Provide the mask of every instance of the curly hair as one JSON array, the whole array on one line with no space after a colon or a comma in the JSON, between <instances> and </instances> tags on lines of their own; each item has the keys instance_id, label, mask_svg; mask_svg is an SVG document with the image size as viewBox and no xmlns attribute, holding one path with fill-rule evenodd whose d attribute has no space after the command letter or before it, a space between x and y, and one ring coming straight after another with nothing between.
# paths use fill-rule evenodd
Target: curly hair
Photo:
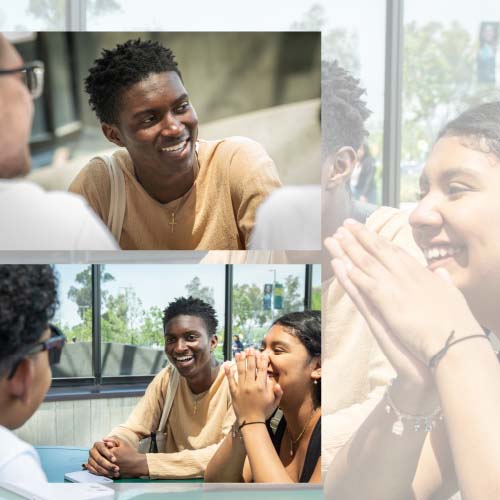
<instances>
[{"instance_id":1,"label":"curly hair","mask_svg":"<svg viewBox=\"0 0 500 500\"><path fill-rule=\"evenodd\" d=\"M339 66L337 62L322 61L322 93L321 100L322 152L324 159L343 146L350 146L355 150L359 149L368 133L364 127L364 123L371 113L362 97L366 91L359 86L359 80L351 76L349 72Z\"/></svg>"},{"instance_id":2,"label":"curly hair","mask_svg":"<svg viewBox=\"0 0 500 500\"><path fill-rule=\"evenodd\" d=\"M140 39L130 40L122 44L118 44L113 50L103 49L100 58L96 59L93 66L89 70L89 74L84 81L85 89L89 96L89 103L91 108L96 114L100 121L109 124L116 124L118 120L119 101L122 91L154 74L172 71L177 72L182 82L182 76L173 53L170 49L150 40L144 41Z\"/></svg>"},{"instance_id":3,"label":"curly hair","mask_svg":"<svg viewBox=\"0 0 500 500\"><path fill-rule=\"evenodd\" d=\"M166 333L167 324L174 318L180 315L197 316L203 320L207 329L208 336L211 337L216 333L218 322L215 310L211 305L200 299L190 296L186 298L182 297L178 298L168 304L167 308L164 310L163 323L164 332Z\"/></svg>"},{"instance_id":4,"label":"curly hair","mask_svg":"<svg viewBox=\"0 0 500 500\"><path fill-rule=\"evenodd\" d=\"M321 315L320 311L315 311L308 310L300 312L294 312L286 314L275 320L271 326L277 325L282 326L292 335L296 336L304 346L311 358L317 357L321 358ZM321 380L320 378L314 386L313 400L315 407L321 406Z\"/></svg>"},{"instance_id":5,"label":"curly hair","mask_svg":"<svg viewBox=\"0 0 500 500\"><path fill-rule=\"evenodd\" d=\"M500 160L500 102L487 102L479 105L467 110L444 126L437 136L437 140L446 137L459 137L464 139L464 145L482 152L486 154L493 154Z\"/></svg>"},{"instance_id":6,"label":"curly hair","mask_svg":"<svg viewBox=\"0 0 500 500\"><path fill-rule=\"evenodd\" d=\"M58 284L56 276L52 267L48 265L0 265L0 366L28 346L37 342L53 317L58 304L57 295L57 288Z\"/></svg>"}]
</instances>

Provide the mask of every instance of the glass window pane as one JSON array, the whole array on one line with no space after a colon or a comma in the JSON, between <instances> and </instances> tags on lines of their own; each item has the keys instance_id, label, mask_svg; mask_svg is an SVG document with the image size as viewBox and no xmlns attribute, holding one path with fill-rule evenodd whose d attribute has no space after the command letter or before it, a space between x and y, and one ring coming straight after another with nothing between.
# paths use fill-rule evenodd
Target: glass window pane
<instances>
[{"instance_id":1,"label":"glass window pane","mask_svg":"<svg viewBox=\"0 0 500 500\"><path fill-rule=\"evenodd\" d=\"M428 154L439 131L447 122L472 105L500 98L500 57L498 53L500 14L497 0L479 0L473 3L444 0L437 2L429 0L409 0L405 2L404 31L403 100L400 197L402 208L414 205L419 188L418 179Z\"/></svg>"},{"instance_id":2,"label":"glass window pane","mask_svg":"<svg viewBox=\"0 0 500 500\"><path fill-rule=\"evenodd\" d=\"M59 277L59 289L58 294L60 306L57 311L53 322L59 326L67 338L67 343L62 352L60 363L52 368L53 378L72 377L89 377L93 376L92 369L92 299L91 265L59 265L55 266Z\"/></svg>"},{"instance_id":3,"label":"glass window pane","mask_svg":"<svg viewBox=\"0 0 500 500\"><path fill-rule=\"evenodd\" d=\"M211 303L216 310L219 322L217 333L218 337L218 346L216 353L218 359L223 360L225 266L157 265L101 265L101 306L102 368L103 376L147 375L157 373L166 363L162 320L163 311L172 300L179 297L192 295Z\"/></svg>"},{"instance_id":4,"label":"glass window pane","mask_svg":"<svg viewBox=\"0 0 500 500\"><path fill-rule=\"evenodd\" d=\"M326 15L323 30L323 59L331 61L336 60L355 77L360 79L361 87L367 90L364 98L372 113L365 125L369 134L365 142L371 153L373 160L363 171L366 172L368 167L375 170L373 183L367 181L367 176L362 174L361 162L355 170L351 179L352 194L355 199L380 204L382 196L382 174L384 107L385 61L385 2L367 2L363 0L352 0L339 2L330 2L328 10L324 9Z\"/></svg>"},{"instance_id":5,"label":"glass window pane","mask_svg":"<svg viewBox=\"0 0 500 500\"><path fill-rule=\"evenodd\" d=\"M321 264L314 264L312 272L312 287L311 310L321 310Z\"/></svg>"},{"instance_id":6,"label":"glass window pane","mask_svg":"<svg viewBox=\"0 0 500 500\"><path fill-rule=\"evenodd\" d=\"M65 29L66 15L66 2L55 0L19 0L15 2L2 2L0 9L0 30L8 31L61 30Z\"/></svg>"},{"instance_id":7,"label":"glass window pane","mask_svg":"<svg viewBox=\"0 0 500 500\"><path fill-rule=\"evenodd\" d=\"M253 265L235 265L233 269L233 320L232 331L233 335L238 335L244 347L260 347L260 342L274 320L288 312L304 310L305 265L283 265L275 266Z\"/></svg>"},{"instance_id":8,"label":"glass window pane","mask_svg":"<svg viewBox=\"0 0 500 500\"><path fill-rule=\"evenodd\" d=\"M105 2L95 1L91 2L87 1L87 30L137 30L141 29L179 31L201 30L222 31L226 30L237 31L256 30L260 31L287 30L295 23L302 21L305 13L318 4L328 5L325 0L292 0L276 2L270 2L266 0L254 0L250 2L239 2L236 9L233 0L212 0L208 2L201 0L189 0L185 2L166 2L162 0L143 0L139 3L135 0L109 0ZM159 15L159 11L163 13L168 9L168 15ZM189 16L185 13L194 13Z\"/></svg>"}]
</instances>

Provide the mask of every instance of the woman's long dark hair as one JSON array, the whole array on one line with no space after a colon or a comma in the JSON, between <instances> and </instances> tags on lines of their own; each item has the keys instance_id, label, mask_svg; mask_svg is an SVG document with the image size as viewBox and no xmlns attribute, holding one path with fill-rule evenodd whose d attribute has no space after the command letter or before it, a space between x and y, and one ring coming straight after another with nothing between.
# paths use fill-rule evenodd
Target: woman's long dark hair
<instances>
[{"instance_id":1,"label":"woman's long dark hair","mask_svg":"<svg viewBox=\"0 0 500 500\"><path fill-rule=\"evenodd\" d=\"M294 312L286 314L275 320L272 326L279 325L287 329L289 333L297 337L307 350L311 358L316 357L321 358L321 315L320 311L313 311L308 310L300 312ZM321 407L321 377L314 386L313 397L314 408Z\"/></svg>"}]
</instances>

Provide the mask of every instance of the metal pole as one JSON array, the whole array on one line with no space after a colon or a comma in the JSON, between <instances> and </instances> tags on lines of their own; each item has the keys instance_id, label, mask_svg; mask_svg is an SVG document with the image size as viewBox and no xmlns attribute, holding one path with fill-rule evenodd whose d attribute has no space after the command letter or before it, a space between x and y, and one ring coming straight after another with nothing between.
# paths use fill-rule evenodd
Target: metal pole
<instances>
[{"instance_id":1,"label":"metal pole","mask_svg":"<svg viewBox=\"0 0 500 500\"><path fill-rule=\"evenodd\" d=\"M101 346L101 324L100 320L101 312L101 289L100 285L101 279L101 265L92 265L92 273L91 277L92 283L92 348L93 374L95 378L95 385L101 385L102 381Z\"/></svg>"},{"instance_id":2,"label":"metal pole","mask_svg":"<svg viewBox=\"0 0 500 500\"><path fill-rule=\"evenodd\" d=\"M86 31L86 19L87 9L86 0L66 0L65 4L66 26L66 31Z\"/></svg>"},{"instance_id":3,"label":"metal pole","mask_svg":"<svg viewBox=\"0 0 500 500\"><path fill-rule=\"evenodd\" d=\"M304 310L310 310L312 305L312 282L313 264L306 264L305 269L305 280L304 303Z\"/></svg>"},{"instance_id":4,"label":"metal pole","mask_svg":"<svg viewBox=\"0 0 500 500\"><path fill-rule=\"evenodd\" d=\"M229 264L225 266L225 314L224 337L223 344L224 360L232 360L232 325L233 303L233 264Z\"/></svg>"},{"instance_id":5,"label":"metal pole","mask_svg":"<svg viewBox=\"0 0 500 500\"><path fill-rule=\"evenodd\" d=\"M399 207L400 197L401 118L402 110L402 76L404 37L403 13L404 9L404 0L387 0L386 9L386 43L385 76L384 121L383 170L382 174L383 184L382 204L388 206Z\"/></svg>"}]
</instances>

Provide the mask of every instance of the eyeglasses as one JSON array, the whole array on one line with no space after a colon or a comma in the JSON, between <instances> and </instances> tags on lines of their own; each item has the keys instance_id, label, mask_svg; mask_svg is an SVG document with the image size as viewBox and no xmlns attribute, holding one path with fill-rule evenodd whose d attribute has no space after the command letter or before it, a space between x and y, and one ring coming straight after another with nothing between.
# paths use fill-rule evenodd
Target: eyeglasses
<instances>
[{"instance_id":1,"label":"eyeglasses","mask_svg":"<svg viewBox=\"0 0 500 500\"><path fill-rule=\"evenodd\" d=\"M18 73L21 73L24 83L27 87L31 95L32 99L37 99L43 93L44 77L44 63L40 61L33 61L20 68L5 70L0 70L0 76Z\"/></svg>"},{"instance_id":2,"label":"eyeglasses","mask_svg":"<svg viewBox=\"0 0 500 500\"><path fill-rule=\"evenodd\" d=\"M22 360L31 355L47 350L49 357L49 364L52 366L58 364L61 357L62 349L66 342L66 337L64 336L59 328L51 324L49 327L51 331L51 337L45 341L37 343L31 346L25 351L19 354L19 357L12 367L7 378L10 380L14 375L18 367Z\"/></svg>"}]
</instances>

